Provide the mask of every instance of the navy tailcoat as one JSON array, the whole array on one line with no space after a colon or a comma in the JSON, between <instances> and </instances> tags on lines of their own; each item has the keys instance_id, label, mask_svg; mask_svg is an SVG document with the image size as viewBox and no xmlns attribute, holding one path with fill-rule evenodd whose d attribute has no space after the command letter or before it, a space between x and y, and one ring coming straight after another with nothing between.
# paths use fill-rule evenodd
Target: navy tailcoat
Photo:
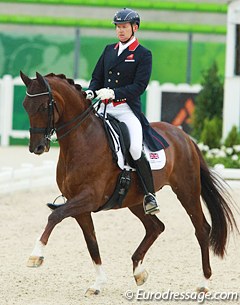
<instances>
[{"instance_id":1,"label":"navy tailcoat","mask_svg":"<svg viewBox=\"0 0 240 305\"><path fill-rule=\"evenodd\" d=\"M116 103L126 102L140 121L143 129L143 140L152 152L168 147L168 143L151 127L147 119L142 112L140 96L143 94L149 82L152 68L152 56L151 51L139 44L138 40L136 40L118 56L118 48L119 44L115 44L107 45L99 59L92 74L92 79L89 86L89 90L95 91L104 88L109 88L114 90Z\"/></svg>"}]
</instances>

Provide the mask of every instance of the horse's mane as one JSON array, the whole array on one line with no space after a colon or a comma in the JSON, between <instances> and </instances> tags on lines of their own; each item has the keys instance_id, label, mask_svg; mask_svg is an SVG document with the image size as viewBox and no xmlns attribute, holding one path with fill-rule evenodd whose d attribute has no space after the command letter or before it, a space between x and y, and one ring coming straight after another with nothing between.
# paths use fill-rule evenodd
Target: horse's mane
<instances>
[{"instance_id":1,"label":"horse's mane","mask_svg":"<svg viewBox=\"0 0 240 305\"><path fill-rule=\"evenodd\" d=\"M55 77L65 80L71 85L75 87L77 91L82 92L83 92L82 90L82 86L79 84L75 84L74 80L66 77L64 74L57 74L57 75L53 73L50 73L45 76L47 77Z\"/></svg>"}]
</instances>

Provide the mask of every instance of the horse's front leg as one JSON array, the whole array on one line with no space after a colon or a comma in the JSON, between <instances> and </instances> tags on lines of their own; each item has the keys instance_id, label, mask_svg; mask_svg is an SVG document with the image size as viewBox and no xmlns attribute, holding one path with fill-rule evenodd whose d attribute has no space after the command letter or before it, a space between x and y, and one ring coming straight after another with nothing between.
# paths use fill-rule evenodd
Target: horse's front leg
<instances>
[{"instance_id":1,"label":"horse's front leg","mask_svg":"<svg viewBox=\"0 0 240 305\"><path fill-rule=\"evenodd\" d=\"M101 260L97 241L93 223L92 218L90 213L84 213L86 214L79 215L75 218L78 223L82 229L87 246L95 268L96 273L96 277L95 281L93 285L89 287L85 294L86 296L99 294L104 284L106 283L107 279L106 275L103 269Z\"/></svg>"},{"instance_id":2,"label":"horse's front leg","mask_svg":"<svg viewBox=\"0 0 240 305\"><path fill-rule=\"evenodd\" d=\"M91 198L89 196L85 196L83 191L83 195L79 195L68 201L64 204L60 206L50 214L48 218L48 222L43 233L40 238L38 238L35 244L34 250L32 252L27 264L28 267L38 267L42 265L44 258L44 247L46 246L51 233L56 225L64 219L68 217L75 217L81 214L94 210L94 208L90 202Z\"/></svg>"},{"instance_id":3,"label":"horse's front leg","mask_svg":"<svg viewBox=\"0 0 240 305\"><path fill-rule=\"evenodd\" d=\"M42 264L44 260L44 247L45 247L47 243L51 233L55 226L62 221L65 217L64 218L64 213L62 213L62 209L64 209L64 205L63 207L60 207L52 212L49 216L48 218L48 222L42 235L36 241L35 246L28 260L27 265L29 267L40 267Z\"/></svg>"},{"instance_id":4,"label":"horse's front leg","mask_svg":"<svg viewBox=\"0 0 240 305\"><path fill-rule=\"evenodd\" d=\"M147 271L143 268L142 263L145 255L150 247L161 233L164 231L165 227L163 223L154 215L145 215L143 208L141 203L141 205L132 207L129 208L133 214L139 218L143 224L145 228L146 232L146 234L144 238L139 246L132 256L133 266L133 273L137 286L141 285L145 283L148 277L148 275Z\"/></svg>"}]
</instances>

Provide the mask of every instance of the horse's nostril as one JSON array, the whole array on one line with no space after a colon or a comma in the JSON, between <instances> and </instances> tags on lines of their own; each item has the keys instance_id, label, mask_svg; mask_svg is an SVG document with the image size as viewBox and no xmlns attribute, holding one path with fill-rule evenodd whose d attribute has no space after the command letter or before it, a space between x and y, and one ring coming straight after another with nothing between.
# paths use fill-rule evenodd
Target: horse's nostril
<instances>
[{"instance_id":1,"label":"horse's nostril","mask_svg":"<svg viewBox=\"0 0 240 305\"><path fill-rule=\"evenodd\" d=\"M39 145L34 149L34 153L37 154L42 154L44 152L45 148L45 146L43 145Z\"/></svg>"}]
</instances>

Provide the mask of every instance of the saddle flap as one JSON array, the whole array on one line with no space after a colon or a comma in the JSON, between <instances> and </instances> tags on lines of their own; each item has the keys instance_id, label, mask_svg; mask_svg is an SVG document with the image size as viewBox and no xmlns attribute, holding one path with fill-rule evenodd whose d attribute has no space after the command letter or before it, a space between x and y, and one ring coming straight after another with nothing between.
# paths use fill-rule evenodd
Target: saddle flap
<instances>
[{"instance_id":1,"label":"saddle flap","mask_svg":"<svg viewBox=\"0 0 240 305\"><path fill-rule=\"evenodd\" d=\"M113 154L113 158L118 161L117 153L121 150L124 157L124 159L129 160L130 137L129 132L127 125L123 122L121 122L114 117L108 114L107 113L107 117L104 119L101 115L100 117L103 121L104 126L108 140L111 149Z\"/></svg>"}]
</instances>

